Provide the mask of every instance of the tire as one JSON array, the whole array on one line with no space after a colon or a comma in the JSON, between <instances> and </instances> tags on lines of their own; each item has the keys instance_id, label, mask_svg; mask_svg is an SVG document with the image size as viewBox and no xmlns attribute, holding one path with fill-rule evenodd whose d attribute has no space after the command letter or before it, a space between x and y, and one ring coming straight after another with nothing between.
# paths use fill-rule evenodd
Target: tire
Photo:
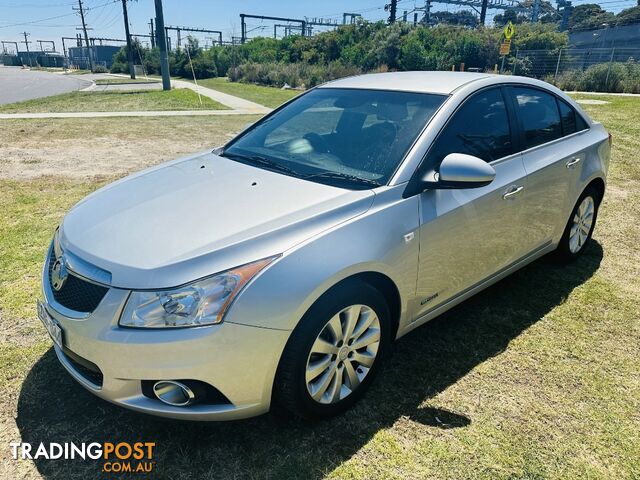
<instances>
[{"instance_id":1,"label":"tire","mask_svg":"<svg viewBox=\"0 0 640 480\"><path fill-rule=\"evenodd\" d=\"M389 309L383 295L369 284L359 281L352 281L334 288L321 297L303 317L288 341L279 364L275 382L273 396L275 411L299 418L316 419L334 416L346 411L358 401L366 391L377 373L390 343L391 325ZM353 336L345 341L344 334L348 324L355 325ZM335 336L336 317L340 321L343 337ZM311 348L324 350L328 345L338 351L313 353ZM359 363L358 358L371 362L371 354L374 358L369 368ZM354 389L351 379L356 379L355 374L358 378ZM357 348L366 342L370 342L366 348ZM377 329L379 333L379 342L375 343ZM331 382L322 381L333 375ZM337 382L344 377L343 386ZM356 319L356 323L349 323L349 319ZM314 377L319 370L323 372ZM315 391L316 399L311 395ZM327 387L322 393L325 383ZM351 338L353 343L347 342Z\"/></svg>"},{"instance_id":2,"label":"tire","mask_svg":"<svg viewBox=\"0 0 640 480\"><path fill-rule=\"evenodd\" d=\"M582 255L589 245L596 222L598 210L601 200L601 194L595 187L589 187L581 194L572 211L558 246L555 252L556 258L562 262L570 262L575 260ZM591 207L590 223L588 226L588 231L585 235L585 222L580 223L582 213L586 212ZM582 225L582 235L578 232L581 228L579 225ZM581 211L581 208L586 209Z\"/></svg>"}]
</instances>

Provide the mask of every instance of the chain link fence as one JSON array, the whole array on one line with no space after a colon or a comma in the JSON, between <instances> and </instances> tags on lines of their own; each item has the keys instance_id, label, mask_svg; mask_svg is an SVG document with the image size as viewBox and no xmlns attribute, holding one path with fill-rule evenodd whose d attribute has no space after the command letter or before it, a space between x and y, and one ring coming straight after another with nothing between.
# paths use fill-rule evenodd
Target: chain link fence
<instances>
[{"instance_id":1,"label":"chain link fence","mask_svg":"<svg viewBox=\"0 0 640 480\"><path fill-rule=\"evenodd\" d=\"M591 48L587 49L571 48L552 50L517 50L509 62L510 69L513 74L538 78L556 84L562 88L601 91L640 93L640 48Z\"/></svg>"}]
</instances>

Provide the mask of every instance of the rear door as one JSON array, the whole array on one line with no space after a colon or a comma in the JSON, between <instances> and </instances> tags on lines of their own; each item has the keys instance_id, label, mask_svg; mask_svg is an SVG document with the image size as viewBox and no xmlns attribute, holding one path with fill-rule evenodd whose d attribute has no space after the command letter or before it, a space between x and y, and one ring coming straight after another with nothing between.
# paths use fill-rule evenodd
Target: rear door
<instances>
[{"instance_id":1,"label":"rear door","mask_svg":"<svg viewBox=\"0 0 640 480\"><path fill-rule=\"evenodd\" d=\"M512 102L519 126L519 141L525 169L527 173L527 190L524 196L524 206L522 227L526 233L525 238L529 250L534 250L550 243L562 233L575 196L574 187L579 184L580 167L584 164L586 152L578 147L580 143L572 141L572 134L581 129L586 128L586 124L573 108L551 93L537 88L521 86L513 86L505 89L509 98Z\"/></svg>"},{"instance_id":2,"label":"rear door","mask_svg":"<svg viewBox=\"0 0 640 480\"><path fill-rule=\"evenodd\" d=\"M497 173L492 184L480 188L426 191L420 194L420 244L416 315L418 317L479 283L513 263L523 255L523 233L520 228L522 200L525 187L526 175L520 154L515 152L514 141L506 103L500 87L493 87L476 93L463 103L437 137L423 164L422 169L436 168L445 156L451 153L463 153L473 155L490 163Z\"/></svg>"}]
</instances>

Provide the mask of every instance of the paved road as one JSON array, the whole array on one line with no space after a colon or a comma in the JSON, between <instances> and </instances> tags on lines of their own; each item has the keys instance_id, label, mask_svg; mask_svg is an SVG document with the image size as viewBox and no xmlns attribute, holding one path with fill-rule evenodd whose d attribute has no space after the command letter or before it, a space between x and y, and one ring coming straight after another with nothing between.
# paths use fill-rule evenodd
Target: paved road
<instances>
[{"instance_id":1,"label":"paved road","mask_svg":"<svg viewBox=\"0 0 640 480\"><path fill-rule=\"evenodd\" d=\"M64 75L41 71L32 71L18 67L4 67L0 66L0 104L6 104L36 98L59 94L82 89L93 85L90 81L84 80L75 75Z\"/></svg>"}]
</instances>

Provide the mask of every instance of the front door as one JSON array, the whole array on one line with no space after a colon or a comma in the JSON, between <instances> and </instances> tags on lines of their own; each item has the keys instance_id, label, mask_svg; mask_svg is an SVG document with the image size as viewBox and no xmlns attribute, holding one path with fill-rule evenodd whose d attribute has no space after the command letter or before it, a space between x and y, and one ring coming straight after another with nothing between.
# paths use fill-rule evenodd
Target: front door
<instances>
[{"instance_id":1,"label":"front door","mask_svg":"<svg viewBox=\"0 0 640 480\"><path fill-rule=\"evenodd\" d=\"M420 196L420 250L415 319L425 313L479 283L515 262L525 254L521 225L523 198L526 192L526 174L520 153L514 153L514 140L501 87L495 87L475 93L458 109L435 141L424 162L425 168L434 168L448 153L462 153L473 155L491 163L497 173L493 183L481 188L425 191Z\"/></svg>"}]
</instances>

